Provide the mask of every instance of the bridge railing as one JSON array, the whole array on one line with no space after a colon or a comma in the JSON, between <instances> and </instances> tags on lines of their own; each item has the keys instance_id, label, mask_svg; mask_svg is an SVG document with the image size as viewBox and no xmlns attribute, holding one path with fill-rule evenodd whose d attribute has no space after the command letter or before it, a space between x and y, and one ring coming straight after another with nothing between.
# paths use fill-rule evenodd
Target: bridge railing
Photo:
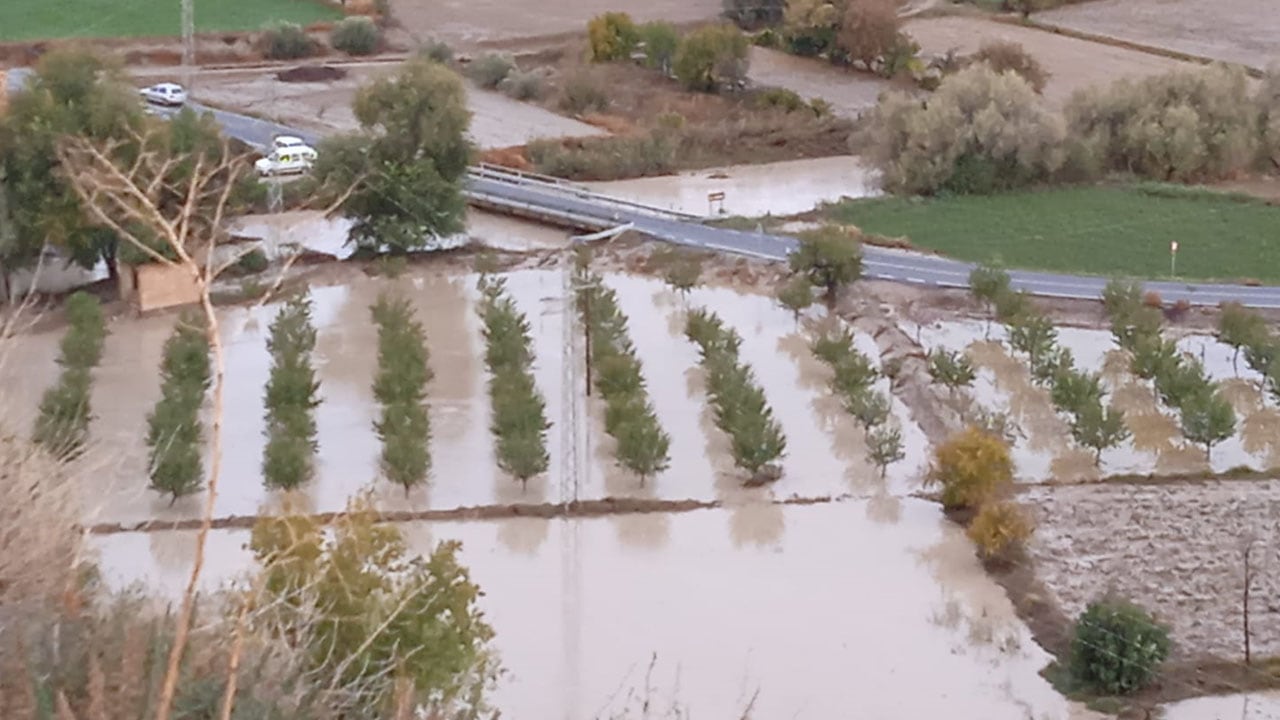
<instances>
[{"instance_id":1,"label":"bridge railing","mask_svg":"<svg viewBox=\"0 0 1280 720\"><path fill-rule=\"evenodd\" d=\"M577 199L660 218L695 223L705 222L705 217L619 198L595 192L584 186L555 177L482 163L469 169L473 177L525 187L541 189L570 196Z\"/></svg>"}]
</instances>

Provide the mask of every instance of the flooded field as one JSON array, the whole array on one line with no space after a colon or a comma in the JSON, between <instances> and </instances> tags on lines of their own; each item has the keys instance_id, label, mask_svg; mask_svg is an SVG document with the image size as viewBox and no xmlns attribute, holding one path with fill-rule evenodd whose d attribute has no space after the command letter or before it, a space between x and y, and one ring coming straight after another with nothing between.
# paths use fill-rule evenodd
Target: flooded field
<instances>
[{"instance_id":1,"label":"flooded field","mask_svg":"<svg viewBox=\"0 0 1280 720\"><path fill-rule=\"evenodd\" d=\"M1015 616L1003 592L984 575L962 533L943 519L936 505L906 498L892 521L877 520L865 501L787 508L781 516L738 521L729 511L713 510L668 516L637 516L565 521L527 520L405 525L412 547L425 552L435 540L461 539L464 559L485 592L482 605L497 634L497 645L508 672L494 698L505 716L580 719L606 717L644 695L647 667L654 661L651 700L655 710L677 703L692 717L736 718L755 696L753 718L845 718L853 707L861 717L951 717L1005 720L1083 718L1037 674L1047 659ZM138 581L172 596L186 579L192 533L106 535L96 539L105 576L116 586ZM250 567L245 532L214 532L204 586L214 588Z\"/></svg>"},{"instance_id":2,"label":"flooded field","mask_svg":"<svg viewBox=\"0 0 1280 720\"><path fill-rule=\"evenodd\" d=\"M1106 484L1032 488L1021 496L1024 505L1035 510L1039 527L1029 547L1040 576L1070 616L1075 616L1088 602L1110 590L1144 605L1171 627L1175 657L1189 659L1206 655L1229 660L1243 660L1242 599L1244 585L1243 550L1253 543L1250 621L1253 653L1258 657L1280 654L1280 575L1276 571L1280 558L1274 532L1276 513L1280 508L1280 481L1238 481L1148 486Z\"/></svg>"},{"instance_id":3,"label":"flooded field","mask_svg":"<svg viewBox=\"0 0 1280 720\"><path fill-rule=\"evenodd\" d=\"M661 419L676 439L670 469L643 486L612 461L612 441L604 433L598 400L588 401L589 431L576 440L587 448L588 461L573 478L560 467L566 451L564 382L585 383L582 359L566 354L562 272L528 269L507 274L510 290L533 327L536 383L548 402L550 469L523 490L494 467L474 277L420 272L394 280L356 276L345 285L314 287L317 369L323 402L317 410L320 452L316 480L303 491L302 507L313 512L339 511L353 493L374 482L381 507L418 510L609 497L721 500L736 504L759 498L899 495L915 488L927 459L928 443L900 402L893 407L903 431L908 458L890 467L883 481L867 461L861 433L830 399L822 366L810 356L795 320L765 296L704 287L681 299L654 279L616 274L605 279L617 291ZM92 436L111 449L112 471L95 476L94 506L85 510L94 522L195 518L203 506L202 494L186 497L173 504L146 489L145 419L159 393L155 371L174 318L172 314L113 322L94 387ZM397 288L412 299L425 326L435 378L430 390L434 471L428 485L406 495L377 478L378 443L371 427L376 411L370 386L376 367L376 330L367 313L380 291ZM683 336L683 314L693 305L714 309L744 337L744 350L790 442L782 480L766 488L742 490L742 474L733 468L725 439L711 422L693 347ZM276 305L223 310L221 326L227 355L223 468L217 516L250 515L280 500L261 486L262 395L269 368L265 339ZM54 381L58 331L11 339L0 380L11 391L10 406L28 427L43 389ZM859 341L875 352L870 337Z\"/></svg>"},{"instance_id":4,"label":"flooded field","mask_svg":"<svg viewBox=\"0 0 1280 720\"><path fill-rule=\"evenodd\" d=\"M1260 692L1225 696L1198 698L1171 704L1164 708L1163 720L1272 720L1280 716L1280 692Z\"/></svg>"},{"instance_id":5,"label":"flooded field","mask_svg":"<svg viewBox=\"0 0 1280 720\"><path fill-rule=\"evenodd\" d=\"M769 86L789 89L806 99L821 98L830 103L835 114L852 119L875 105L881 93L894 87L890 82L872 75L839 68L819 59L798 57L778 50L752 47L749 80L759 86Z\"/></svg>"},{"instance_id":6,"label":"flooded field","mask_svg":"<svg viewBox=\"0 0 1280 720\"><path fill-rule=\"evenodd\" d=\"M658 207L691 214L740 216L787 215L810 211L821 203L837 201L844 197L860 198L878 195L880 191L870 169L852 155L710 169L670 176L606 182L587 183L598 192ZM709 193L724 192L725 200L711 208L707 199Z\"/></svg>"},{"instance_id":7,"label":"flooded field","mask_svg":"<svg viewBox=\"0 0 1280 720\"><path fill-rule=\"evenodd\" d=\"M1125 412L1132 439L1103 454L1100 468L1095 468L1092 455L1071 443L1067 420L1054 407L1047 389L1034 385L1024 358L1011 356L1004 327L977 319L940 322L927 325L903 324L908 334L918 338L926 350L938 347L967 351L980 373L970 392L981 406L1008 414L1022 430L1012 449L1019 479L1026 481L1095 479L1101 475L1126 474L1178 474L1208 471L1203 448L1191 445L1181 435L1177 413L1161 404L1150 384L1135 377L1128 371L1128 357L1116 347L1109 330L1071 327L1058 328L1059 344L1072 352L1077 367L1101 373L1111 403ZM1244 465L1262 471L1280 466L1280 414L1263 396L1258 386L1259 376L1243 364L1233 365L1233 351L1211 336L1190 334L1176 335L1179 349L1201 360L1210 378L1221 383L1237 414L1237 434L1213 449L1212 471L1220 472Z\"/></svg>"}]
</instances>

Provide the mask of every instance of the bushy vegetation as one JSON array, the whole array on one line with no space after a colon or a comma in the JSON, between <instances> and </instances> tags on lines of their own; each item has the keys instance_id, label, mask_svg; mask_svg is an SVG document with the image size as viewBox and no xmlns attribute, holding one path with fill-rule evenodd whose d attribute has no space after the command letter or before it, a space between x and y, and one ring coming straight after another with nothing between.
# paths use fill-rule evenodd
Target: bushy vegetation
<instances>
[{"instance_id":1,"label":"bushy vegetation","mask_svg":"<svg viewBox=\"0 0 1280 720\"><path fill-rule=\"evenodd\" d=\"M466 206L462 188L473 151L467 137L470 118L462 81L451 69L424 56L408 59L395 74L380 78L358 90L353 108L362 131L325 139L311 174L319 184L318 195L326 199L344 199L340 210L353 221L347 240L368 253L401 252L431 248L439 239L463 231Z\"/></svg>"},{"instance_id":2,"label":"bushy vegetation","mask_svg":"<svg viewBox=\"0 0 1280 720\"><path fill-rule=\"evenodd\" d=\"M861 247L856 233L838 226L828 225L799 233L799 247L789 255L788 260L792 272L808 279L811 285L821 291L828 307L834 307L839 291L861 278L863 270Z\"/></svg>"},{"instance_id":3,"label":"bushy vegetation","mask_svg":"<svg viewBox=\"0 0 1280 720\"><path fill-rule=\"evenodd\" d=\"M1138 283L1116 279L1108 283L1103 294L1104 306L1111 320L1112 333L1118 345L1130 353L1132 373L1145 380L1151 380L1161 402L1179 412L1182 434L1189 440L1204 447L1210 460L1213 446L1233 436L1236 431L1236 418L1231 405L1219 388L1209 377L1200 360L1180 352L1175 343L1162 337L1161 329L1163 320L1158 298L1154 307L1148 303Z\"/></svg>"},{"instance_id":4,"label":"bushy vegetation","mask_svg":"<svg viewBox=\"0 0 1280 720\"><path fill-rule=\"evenodd\" d=\"M1226 177L1251 165L1258 156L1261 134L1244 69L1215 64L1207 69L1171 72L1135 80L1121 79L1109 86L1078 91L1064 107L1073 165L1086 176L1094 177L1109 172L1124 172L1162 181L1205 181Z\"/></svg>"},{"instance_id":5,"label":"bushy vegetation","mask_svg":"<svg viewBox=\"0 0 1280 720\"><path fill-rule=\"evenodd\" d=\"M607 110L611 102L608 91L601 82L586 72L579 72L570 76L564 84L559 102L560 109L576 115L580 115Z\"/></svg>"},{"instance_id":6,"label":"bushy vegetation","mask_svg":"<svg viewBox=\"0 0 1280 720\"><path fill-rule=\"evenodd\" d=\"M939 486L941 490L941 502L946 509L978 509L989 501L999 500L1013 485L1013 466L1007 443L1001 438L971 426L949 438L936 448L933 464L925 480L925 486Z\"/></svg>"},{"instance_id":7,"label":"bushy vegetation","mask_svg":"<svg viewBox=\"0 0 1280 720\"><path fill-rule=\"evenodd\" d=\"M454 57L454 53L453 49L447 42L440 40L430 40L419 49L419 55L435 62L443 64L447 64L453 61Z\"/></svg>"},{"instance_id":8,"label":"bushy vegetation","mask_svg":"<svg viewBox=\"0 0 1280 720\"><path fill-rule=\"evenodd\" d=\"M1280 63L1275 63L1269 67L1256 95L1259 112L1259 126L1261 133L1261 152L1263 163L1273 169L1280 168Z\"/></svg>"},{"instance_id":9,"label":"bushy vegetation","mask_svg":"<svg viewBox=\"0 0 1280 720\"><path fill-rule=\"evenodd\" d=\"M684 38L674 56L672 69L676 77L685 88L693 91L712 92L725 88L736 88L745 81L749 67L750 42L740 29L731 25L715 25L701 28L692 32Z\"/></svg>"},{"instance_id":10,"label":"bushy vegetation","mask_svg":"<svg viewBox=\"0 0 1280 720\"><path fill-rule=\"evenodd\" d=\"M888 93L871 113L865 137L857 142L868 151L868 158L882 173L885 189L897 193L931 195L943 192L961 194L984 194L1047 180L1062 166L1064 129L1062 119L1047 109L1029 83L1013 73L999 73L983 64L976 64L946 78L925 104L905 93Z\"/></svg>"},{"instance_id":11,"label":"bushy vegetation","mask_svg":"<svg viewBox=\"0 0 1280 720\"><path fill-rule=\"evenodd\" d=\"M381 32L377 25L370 17L348 17L337 24L331 32L330 43L334 48L349 55L358 56L371 55L377 51L381 43Z\"/></svg>"},{"instance_id":12,"label":"bushy vegetation","mask_svg":"<svg viewBox=\"0 0 1280 720\"><path fill-rule=\"evenodd\" d=\"M373 395L381 409L380 416L373 426L382 444L380 464L383 475L390 481L402 486L407 496L411 488L425 482L431 467L430 438L430 422L426 400L426 387L434 377L430 367L425 332L407 298L382 295L370 309L373 321L378 326L378 369L373 385Z\"/></svg>"},{"instance_id":13,"label":"bushy vegetation","mask_svg":"<svg viewBox=\"0 0 1280 720\"><path fill-rule=\"evenodd\" d=\"M743 28L749 30L778 24L783 20L788 4L787 0L722 0L723 16Z\"/></svg>"},{"instance_id":14,"label":"bushy vegetation","mask_svg":"<svg viewBox=\"0 0 1280 720\"><path fill-rule=\"evenodd\" d=\"M1019 43L1008 41L989 41L983 43L971 58L974 62L983 63L998 73L1013 72L1022 78L1038 93L1042 93L1050 75L1037 60Z\"/></svg>"},{"instance_id":15,"label":"bushy vegetation","mask_svg":"<svg viewBox=\"0 0 1280 720\"><path fill-rule=\"evenodd\" d=\"M312 354L316 341L316 332L312 320L310 298L297 295L285 302L270 325L267 346L273 363L265 391L265 437L262 466L264 483L268 489L292 490L311 480L315 471L315 457L317 451L315 409L320 404L319 382L312 364Z\"/></svg>"},{"instance_id":16,"label":"bushy vegetation","mask_svg":"<svg viewBox=\"0 0 1280 720\"><path fill-rule=\"evenodd\" d=\"M1071 643L1069 667L1073 679L1100 694L1119 695L1135 692L1149 683L1155 676L1161 663L1167 658L1170 648L1169 632L1143 609L1128 602L1104 598L1089 604L1076 622Z\"/></svg>"},{"instance_id":17,"label":"bushy vegetation","mask_svg":"<svg viewBox=\"0 0 1280 720\"><path fill-rule=\"evenodd\" d=\"M482 296L479 309L486 345L485 362L490 374L488 386L492 412L491 432L495 436L497 461L500 468L518 480L525 488L529 479L545 471L550 463L546 443L546 432L551 425L546 418L545 401L537 388L532 374L533 356L530 324L506 292L505 279L482 274L477 284Z\"/></svg>"},{"instance_id":18,"label":"bushy vegetation","mask_svg":"<svg viewBox=\"0 0 1280 720\"><path fill-rule=\"evenodd\" d=\"M495 89L515 71L515 65L512 59L505 55L497 53L488 53L472 61L466 68L467 76L482 88L491 90Z\"/></svg>"},{"instance_id":19,"label":"bushy vegetation","mask_svg":"<svg viewBox=\"0 0 1280 720\"><path fill-rule=\"evenodd\" d=\"M557 140L535 140L526 146L526 154L539 172L558 177L601 180L667 174L675 171L680 139L673 133L660 128L644 135L589 138L568 142Z\"/></svg>"},{"instance_id":20,"label":"bushy vegetation","mask_svg":"<svg viewBox=\"0 0 1280 720\"><path fill-rule=\"evenodd\" d=\"M778 289L776 297L780 305L792 313L798 323L801 314L815 303L814 286L807 276L797 274L793 276Z\"/></svg>"},{"instance_id":21,"label":"bushy vegetation","mask_svg":"<svg viewBox=\"0 0 1280 720\"><path fill-rule=\"evenodd\" d=\"M928 371L933 380L947 387L950 392L954 393L958 388L971 386L976 378L976 371L971 361L964 353L957 351L951 351L944 348L936 348L928 354Z\"/></svg>"},{"instance_id":22,"label":"bushy vegetation","mask_svg":"<svg viewBox=\"0 0 1280 720\"><path fill-rule=\"evenodd\" d=\"M599 276L580 267L577 272L576 304L588 330L594 385L605 402L605 431L616 440L615 456L618 463L635 474L643 485L649 478L666 470L670 464L670 437L660 424L646 387L641 365L629 337L626 317L619 308L616 293L605 285Z\"/></svg>"},{"instance_id":23,"label":"bushy vegetation","mask_svg":"<svg viewBox=\"0 0 1280 720\"><path fill-rule=\"evenodd\" d=\"M66 305L66 316L69 326L60 343L60 353L56 363L62 368L58 381L43 393L33 432L32 439L56 457L69 458L79 455L88 439L91 413L91 370L100 362L106 335L105 323L100 304L96 298L82 291L69 296Z\"/></svg>"},{"instance_id":24,"label":"bushy vegetation","mask_svg":"<svg viewBox=\"0 0 1280 720\"><path fill-rule=\"evenodd\" d=\"M640 32L630 15L624 12L607 12L591 19L587 26L588 46L589 59L595 62L611 62L629 59L641 40Z\"/></svg>"},{"instance_id":25,"label":"bushy vegetation","mask_svg":"<svg viewBox=\"0 0 1280 720\"><path fill-rule=\"evenodd\" d=\"M161 396L148 418L149 477L151 490L171 496L171 504L180 497L198 492L203 485L203 429L200 413L211 379L208 338L204 318L193 313L183 313L165 344L160 370L161 382Z\"/></svg>"},{"instance_id":26,"label":"bushy vegetation","mask_svg":"<svg viewBox=\"0 0 1280 720\"><path fill-rule=\"evenodd\" d=\"M681 38L675 26L670 23L659 21L642 24L638 29L639 37L645 57L645 64L649 67L665 73L670 73L672 69L672 64L681 42Z\"/></svg>"},{"instance_id":27,"label":"bushy vegetation","mask_svg":"<svg viewBox=\"0 0 1280 720\"><path fill-rule=\"evenodd\" d=\"M422 558L411 552L399 527L379 522L367 499L357 499L333 525L332 539L326 539L326 528L309 517L267 517L256 523L249 546L263 569L264 605L272 612L253 615L255 632L288 640L303 652L305 674L344 690L329 700L338 717L384 716L377 709L422 707L446 717L479 716L483 694L492 687L500 667L490 644L494 634L477 605L481 592L458 559L459 542L442 542ZM445 711L459 704L467 705L471 713Z\"/></svg>"},{"instance_id":28,"label":"bushy vegetation","mask_svg":"<svg viewBox=\"0 0 1280 720\"><path fill-rule=\"evenodd\" d=\"M279 60L298 59L314 54L317 48L315 43L306 32L301 25L289 22L275 22L264 27L259 39L261 50L267 58Z\"/></svg>"},{"instance_id":29,"label":"bushy vegetation","mask_svg":"<svg viewBox=\"0 0 1280 720\"><path fill-rule=\"evenodd\" d=\"M523 101L537 100L542 97L544 90L542 78L537 72L529 72L513 71L499 83L498 89L508 96L516 100Z\"/></svg>"},{"instance_id":30,"label":"bushy vegetation","mask_svg":"<svg viewBox=\"0 0 1280 720\"><path fill-rule=\"evenodd\" d=\"M889 77L905 71L914 72L922 68L917 58L919 47L901 31L897 5L893 0L790 0L787 4L781 31L782 43L790 52L801 56L824 57L837 64L858 64L864 69Z\"/></svg>"},{"instance_id":31,"label":"bushy vegetation","mask_svg":"<svg viewBox=\"0 0 1280 720\"><path fill-rule=\"evenodd\" d=\"M998 560L1007 559L1022 546L1032 533L1033 527L1023 512L1014 503L1007 501L997 501L983 504L966 531L968 536L977 546L980 556L987 560Z\"/></svg>"},{"instance_id":32,"label":"bushy vegetation","mask_svg":"<svg viewBox=\"0 0 1280 720\"><path fill-rule=\"evenodd\" d=\"M699 347L700 364L705 373L706 391L713 406L716 426L730 438L735 464L749 473L751 483L777 478L782 470L775 464L786 452L786 438L754 376L752 368L739 359L740 337L732 328L726 327L718 315L703 309L695 309L688 312L685 327L685 336Z\"/></svg>"},{"instance_id":33,"label":"bushy vegetation","mask_svg":"<svg viewBox=\"0 0 1280 720\"><path fill-rule=\"evenodd\" d=\"M816 98L806 101L798 94L793 91L783 88L766 88L754 94L752 103L759 109L776 109L789 113L803 111L808 111L819 117L823 117L831 113L831 106L821 98Z\"/></svg>"}]
</instances>

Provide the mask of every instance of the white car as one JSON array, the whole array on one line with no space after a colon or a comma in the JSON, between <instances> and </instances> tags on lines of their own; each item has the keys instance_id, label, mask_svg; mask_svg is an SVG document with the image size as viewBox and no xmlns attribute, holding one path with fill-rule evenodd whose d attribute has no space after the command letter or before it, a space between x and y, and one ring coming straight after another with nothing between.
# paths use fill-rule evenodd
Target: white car
<instances>
[{"instance_id":1,"label":"white car","mask_svg":"<svg viewBox=\"0 0 1280 720\"><path fill-rule=\"evenodd\" d=\"M275 150L291 150L300 148L311 149L304 140L296 136L284 135L278 135L273 138L273 146Z\"/></svg>"},{"instance_id":2,"label":"white car","mask_svg":"<svg viewBox=\"0 0 1280 720\"><path fill-rule=\"evenodd\" d=\"M139 90L140 94L147 102L167 106L182 106L187 101L187 95L185 90L182 86L175 83L162 83Z\"/></svg>"},{"instance_id":3,"label":"white car","mask_svg":"<svg viewBox=\"0 0 1280 720\"><path fill-rule=\"evenodd\" d=\"M255 162L255 168L260 175L267 176L302 173L310 170L317 156L316 150L304 145L294 148L278 149Z\"/></svg>"}]
</instances>

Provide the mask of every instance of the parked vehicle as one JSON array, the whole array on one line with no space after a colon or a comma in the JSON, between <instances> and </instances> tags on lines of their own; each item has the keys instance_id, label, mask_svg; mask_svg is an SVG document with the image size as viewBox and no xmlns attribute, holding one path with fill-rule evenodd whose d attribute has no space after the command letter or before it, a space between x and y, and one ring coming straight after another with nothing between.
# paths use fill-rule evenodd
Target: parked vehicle
<instances>
[{"instance_id":1,"label":"parked vehicle","mask_svg":"<svg viewBox=\"0 0 1280 720\"><path fill-rule=\"evenodd\" d=\"M139 90L140 94L147 102L167 106L183 106L187 99L187 93L181 85L174 83L162 83Z\"/></svg>"},{"instance_id":2,"label":"parked vehicle","mask_svg":"<svg viewBox=\"0 0 1280 720\"><path fill-rule=\"evenodd\" d=\"M316 151L306 145L287 149L278 149L255 162L255 168L260 175L267 176L302 173L310 170L317 156Z\"/></svg>"}]
</instances>

